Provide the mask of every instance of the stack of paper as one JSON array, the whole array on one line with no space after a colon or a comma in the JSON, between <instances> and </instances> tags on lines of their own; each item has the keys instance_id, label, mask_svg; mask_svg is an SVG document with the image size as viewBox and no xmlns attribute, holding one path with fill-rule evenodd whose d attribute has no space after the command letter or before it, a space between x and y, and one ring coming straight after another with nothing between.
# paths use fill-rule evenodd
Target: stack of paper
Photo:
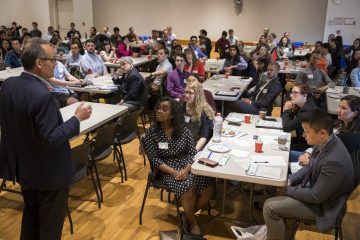
<instances>
[{"instance_id":1,"label":"stack of paper","mask_svg":"<svg viewBox=\"0 0 360 240\"><path fill-rule=\"evenodd\" d=\"M261 164L251 163L246 173L248 175L262 177L266 178L279 179L281 178L281 175L282 169L278 167L273 166L259 165Z\"/></svg>"},{"instance_id":2,"label":"stack of paper","mask_svg":"<svg viewBox=\"0 0 360 240\"><path fill-rule=\"evenodd\" d=\"M256 123L256 127L259 128L263 128L278 129L282 129L282 122L270 121L260 120Z\"/></svg>"}]
</instances>

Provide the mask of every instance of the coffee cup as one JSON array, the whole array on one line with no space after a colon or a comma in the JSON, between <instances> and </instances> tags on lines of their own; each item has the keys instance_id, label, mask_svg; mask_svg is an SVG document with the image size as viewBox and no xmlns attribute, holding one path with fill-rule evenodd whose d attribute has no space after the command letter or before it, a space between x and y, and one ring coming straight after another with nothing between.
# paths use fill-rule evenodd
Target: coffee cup
<instances>
[{"instance_id":1,"label":"coffee cup","mask_svg":"<svg viewBox=\"0 0 360 240\"><path fill-rule=\"evenodd\" d=\"M264 110L260 110L259 113L259 118L263 120L266 118L266 113L268 112Z\"/></svg>"},{"instance_id":2,"label":"coffee cup","mask_svg":"<svg viewBox=\"0 0 360 240\"><path fill-rule=\"evenodd\" d=\"M7 73L11 73L10 72L11 67L6 67L6 68Z\"/></svg>"},{"instance_id":3,"label":"coffee cup","mask_svg":"<svg viewBox=\"0 0 360 240\"><path fill-rule=\"evenodd\" d=\"M262 151L263 143L261 140L260 140L256 140L255 143L255 152L260 153L264 152Z\"/></svg>"},{"instance_id":4,"label":"coffee cup","mask_svg":"<svg viewBox=\"0 0 360 240\"><path fill-rule=\"evenodd\" d=\"M251 115L247 114L244 116L244 122L249 124L250 122L251 124Z\"/></svg>"},{"instance_id":5,"label":"coffee cup","mask_svg":"<svg viewBox=\"0 0 360 240\"><path fill-rule=\"evenodd\" d=\"M282 147L286 145L287 141L287 134L285 133L281 133L278 137L278 143L279 147L282 146Z\"/></svg>"}]
</instances>

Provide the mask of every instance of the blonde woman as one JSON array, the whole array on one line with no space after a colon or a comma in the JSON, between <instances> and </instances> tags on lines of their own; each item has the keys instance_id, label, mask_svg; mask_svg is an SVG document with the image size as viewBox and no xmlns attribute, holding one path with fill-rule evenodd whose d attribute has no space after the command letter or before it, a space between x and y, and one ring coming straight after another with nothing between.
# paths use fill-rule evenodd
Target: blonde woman
<instances>
[{"instance_id":1,"label":"blonde woman","mask_svg":"<svg viewBox=\"0 0 360 240\"><path fill-rule=\"evenodd\" d=\"M196 80L192 80L190 76L190 78L185 89L185 94L183 108L185 122L185 126L191 131L193 138L196 144L196 149L197 151L201 150L206 143L212 136L212 130L213 124L214 112L211 106L207 102L204 93L203 88L201 83Z\"/></svg>"}]
</instances>

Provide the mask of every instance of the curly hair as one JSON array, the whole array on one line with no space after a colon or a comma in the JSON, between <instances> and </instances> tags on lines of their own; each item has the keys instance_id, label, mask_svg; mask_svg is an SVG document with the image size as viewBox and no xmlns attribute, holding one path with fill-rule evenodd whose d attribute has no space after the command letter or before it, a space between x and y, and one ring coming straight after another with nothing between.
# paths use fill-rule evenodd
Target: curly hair
<instances>
[{"instance_id":1,"label":"curly hair","mask_svg":"<svg viewBox=\"0 0 360 240\"><path fill-rule=\"evenodd\" d=\"M207 117L211 120L214 118L214 112L210 105L207 102L204 94L203 87L201 83L197 81L190 81L189 83L188 81L186 88L192 89L194 90L194 94L195 100L191 103L187 103L186 105L186 109L188 109L193 113L191 118L195 121L200 121L200 118L203 111Z\"/></svg>"},{"instance_id":2,"label":"curly hair","mask_svg":"<svg viewBox=\"0 0 360 240\"><path fill-rule=\"evenodd\" d=\"M180 105L177 101L170 97L161 97L157 102L155 108L154 114L156 114L156 111L162 102L168 102L170 103L171 115L171 122L173 129L173 133L172 138L177 139L182 136L181 135L184 127L184 117L181 110ZM156 120L156 126L160 128L160 123Z\"/></svg>"}]
</instances>

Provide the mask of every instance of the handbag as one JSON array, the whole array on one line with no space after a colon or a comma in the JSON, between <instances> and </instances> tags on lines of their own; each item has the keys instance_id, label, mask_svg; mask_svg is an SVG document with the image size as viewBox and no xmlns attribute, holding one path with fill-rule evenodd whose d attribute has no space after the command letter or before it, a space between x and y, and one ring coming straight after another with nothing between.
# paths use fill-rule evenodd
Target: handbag
<instances>
[{"instance_id":1,"label":"handbag","mask_svg":"<svg viewBox=\"0 0 360 240\"><path fill-rule=\"evenodd\" d=\"M267 230L266 225L254 225L256 226L251 226L246 228L242 228L237 226L231 226L231 229L236 237L237 240L266 240L267 238Z\"/></svg>"}]
</instances>

